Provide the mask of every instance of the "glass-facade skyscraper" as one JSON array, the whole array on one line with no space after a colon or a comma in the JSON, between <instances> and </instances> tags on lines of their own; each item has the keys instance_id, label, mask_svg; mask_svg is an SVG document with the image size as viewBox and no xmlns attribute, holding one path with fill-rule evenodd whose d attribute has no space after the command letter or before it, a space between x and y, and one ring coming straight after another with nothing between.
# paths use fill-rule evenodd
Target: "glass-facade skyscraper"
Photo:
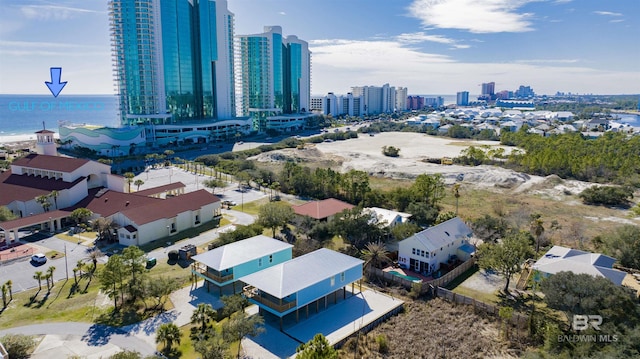
<instances>
[{"instance_id":1,"label":"glass-facade skyscraper","mask_svg":"<svg viewBox=\"0 0 640 359\"><path fill-rule=\"evenodd\" d=\"M300 40L295 36L282 37L282 28L278 26L266 26L263 33L237 36L237 60L241 66L237 78L237 84L240 88L242 95L242 101L238 110L239 115L254 117L254 126L259 130L264 130L267 117L279 114L288 114L304 112L308 111L310 100L310 55L307 42Z\"/></svg>"},{"instance_id":2,"label":"glass-facade skyscraper","mask_svg":"<svg viewBox=\"0 0 640 359\"><path fill-rule=\"evenodd\" d=\"M235 117L235 106L233 42L233 14L227 10L227 0L110 0L109 5L110 11L112 46L116 81L120 98L123 125L146 124L177 124L191 122L208 122Z\"/></svg>"}]
</instances>

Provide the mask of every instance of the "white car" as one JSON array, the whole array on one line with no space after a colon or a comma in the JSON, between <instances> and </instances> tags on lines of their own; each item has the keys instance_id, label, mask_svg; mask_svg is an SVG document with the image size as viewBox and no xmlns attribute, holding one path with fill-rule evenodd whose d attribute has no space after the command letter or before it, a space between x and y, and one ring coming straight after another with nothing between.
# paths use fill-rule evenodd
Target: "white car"
<instances>
[{"instance_id":1,"label":"white car","mask_svg":"<svg viewBox=\"0 0 640 359\"><path fill-rule=\"evenodd\" d=\"M47 259L47 258L44 254L40 253L39 253L32 255L31 260L35 263L42 264L46 263Z\"/></svg>"}]
</instances>

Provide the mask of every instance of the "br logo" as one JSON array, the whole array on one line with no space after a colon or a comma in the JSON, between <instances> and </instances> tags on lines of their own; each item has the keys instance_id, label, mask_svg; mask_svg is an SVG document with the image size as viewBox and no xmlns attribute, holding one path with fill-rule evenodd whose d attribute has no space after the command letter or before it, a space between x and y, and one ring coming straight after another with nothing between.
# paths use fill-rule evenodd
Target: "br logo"
<instances>
[{"instance_id":1,"label":"br logo","mask_svg":"<svg viewBox=\"0 0 640 359\"><path fill-rule=\"evenodd\" d=\"M600 326L603 321L602 317L599 315L574 315L572 324L572 328L577 331L587 330L590 326L596 330L600 330Z\"/></svg>"}]
</instances>

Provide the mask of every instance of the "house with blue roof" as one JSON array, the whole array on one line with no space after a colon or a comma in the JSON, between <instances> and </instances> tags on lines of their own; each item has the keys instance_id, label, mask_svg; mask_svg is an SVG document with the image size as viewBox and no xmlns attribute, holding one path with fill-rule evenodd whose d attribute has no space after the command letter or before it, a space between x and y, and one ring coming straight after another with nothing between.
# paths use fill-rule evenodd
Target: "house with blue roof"
<instances>
[{"instance_id":1,"label":"house with blue roof","mask_svg":"<svg viewBox=\"0 0 640 359\"><path fill-rule=\"evenodd\" d=\"M195 262L192 266L192 274L204 279L208 291L212 285L218 289L221 296L225 287L231 286L234 295L236 291L236 282L242 277L282 263L291 259L293 245L264 235L259 235L222 246L192 257ZM242 290L242 283L238 289Z\"/></svg>"},{"instance_id":2,"label":"house with blue roof","mask_svg":"<svg viewBox=\"0 0 640 359\"><path fill-rule=\"evenodd\" d=\"M458 216L449 220L434 226L430 227L403 240L398 243L398 264L402 267L424 275L430 275L439 270L442 264L446 264L459 260L465 261L471 258L475 252L475 247L469 242L473 235L471 230Z\"/></svg>"},{"instance_id":3,"label":"house with blue roof","mask_svg":"<svg viewBox=\"0 0 640 359\"><path fill-rule=\"evenodd\" d=\"M244 289L244 295L253 303L259 306L261 312L267 312L280 318L280 330L285 316L295 312L296 320L299 320L299 312L302 308L308 317L310 307L318 312L321 306L325 309L331 300L336 303L339 295L346 299L348 284L352 285L351 294L355 291L355 282L362 279L364 261L326 248L322 248L317 250L240 278L247 285Z\"/></svg>"}]
</instances>

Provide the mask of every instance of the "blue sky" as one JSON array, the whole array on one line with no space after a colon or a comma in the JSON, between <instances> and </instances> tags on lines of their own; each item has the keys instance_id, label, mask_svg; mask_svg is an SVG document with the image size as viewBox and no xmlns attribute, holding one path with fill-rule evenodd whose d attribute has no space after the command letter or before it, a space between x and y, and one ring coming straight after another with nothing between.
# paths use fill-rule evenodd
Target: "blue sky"
<instances>
[{"instance_id":1,"label":"blue sky","mask_svg":"<svg viewBox=\"0 0 640 359\"><path fill-rule=\"evenodd\" d=\"M267 25L281 25L284 35L295 35L309 42L312 53L312 94L323 94L327 92L346 93L353 86L388 84L408 87L410 94L451 94L465 90L477 95L480 82L496 81L496 90L514 90L520 85L531 85L537 93L553 94L557 91L604 94L640 93L640 20L640 0L294 0L228 0L229 9L236 14L236 34L258 33ZM97 94L114 93L109 45L107 0L1 0L0 5L0 93L49 94L44 82L48 80L50 67L63 67L62 80L69 81L62 94Z\"/></svg>"}]
</instances>

